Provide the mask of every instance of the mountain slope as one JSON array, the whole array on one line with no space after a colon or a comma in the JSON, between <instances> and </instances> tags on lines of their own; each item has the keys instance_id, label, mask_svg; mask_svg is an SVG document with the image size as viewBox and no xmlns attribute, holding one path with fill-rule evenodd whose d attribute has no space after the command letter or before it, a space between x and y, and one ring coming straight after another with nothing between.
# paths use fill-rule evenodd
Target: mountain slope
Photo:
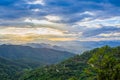
<instances>
[{"instance_id":1,"label":"mountain slope","mask_svg":"<svg viewBox=\"0 0 120 80\"><path fill-rule=\"evenodd\" d=\"M67 80L71 78L74 78L74 76L78 78L79 78L79 77L82 72L84 68L88 67L88 66L87 62L90 57L92 56L92 52L97 51L95 50L97 49L93 50L89 52L85 52L81 55L78 55L62 62L58 64L44 67L42 68L38 68L38 69L26 72L24 75L21 76L19 80Z\"/></svg>"},{"instance_id":2,"label":"mountain slope","mask_svg":"<svg viewBox=\"0 0 120 80\"><path fill-rule=\"evenodd\" d=\"M74 56L74 54L68 52L55 50L51 49L43 48L33 48L28 46L12 45L1 45L0 48L0 57L6 58L12 60L23 63L29 65L27 66L36 67L42 65L47 65L59 62L68 58Z\"/></svg>"},{"instance_id":3,"label":"mountain slope","mask_svg":"<svg viewBox=\"0 0 120 80\"><path fill-rule=\"evenodd\" d=\"M24 75L22 75L22 77L21 76L19 80L103 80L104 78L103 79L96 79L96 75L98 75L99 76L99 73L96 73L97 71L94 72L94 70L96 70L96 68L94 68L94 67L96 67L96 64L97 64L97 70L98 70L98 72L103 71L102 73L104 77L108 77L109 76L109 79L105 79L105 80L119 80L120 78L119 76L120 76L120 47L111 48L112 47L105 46L101 48L97 48L90 51L84 52L82 55L78 55L74 57L64 61L64 62L57 64L56 65L46 66L47 67L40 68L35 70L29 71L28 72L25 72L25 74ZM115 64L112 66L114 69L113 70L116 70L115 74L113 73L113 71L111 71L111 66L112 64ZM92 61L92 62L94 61L94 63L93 64L95 64L94 67L92 67L93 65L87 64ZM112 76L110 76L108 75L108 73L107 74L105 74L106 72L110 71L109 73L110 73L110 75L112 74ZM104 67L103 69L100 67L98 65L101 65L102 67ZM115 78L112 78L112 76L115 76ZM104 76L104 73L105 75L108 75L108 76ZM106 63L106 65L102 63ZM113 55L112 57L111 55ZM99 70L99 68L101 69ZM117 75L117 77L115 75ZM102 56L102 59L101 56ZM116 62L118 62L116 63ZM117 72L117 74L116 73ZM97 58L98 57L98 58ZM100 59L99 58L100 58ZM112 61L111 60L112 60ZM109 67L110 66L110 67ZM92 68L93 68L93 69ZM110 69L109 68L110 68ZM93 70L93 71L92 71ZM104 71L105 71L105 72Z\"/></svg>"},{"instance_id":4,"label":"mountain slope","mask_svg":"<svg viewBox=\"0 0 120 80\"><path fill-rule=\"evenodd\" d=\"M25 69L29 69L29 67L20 63L14 62L10 60L5 59L0 57L0 79L3 80L15 80L15 77L16 73L21 71Z\"/></svg>"}]
</instances>

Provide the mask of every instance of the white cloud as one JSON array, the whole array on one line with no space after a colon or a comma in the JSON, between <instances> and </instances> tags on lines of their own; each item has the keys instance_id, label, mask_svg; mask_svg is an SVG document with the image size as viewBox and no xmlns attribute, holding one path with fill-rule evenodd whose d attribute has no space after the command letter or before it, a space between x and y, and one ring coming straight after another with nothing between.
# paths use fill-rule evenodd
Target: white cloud
<instances>
[{"instance_id":1,"label":"white cloud","mask_svg":"<svg viewBox=\"0 0 120 80\"><path fill-rule=\"evenodd\" d=\"M102 19L88 20L87 20L76 22L77 25L81 26L85 26L87 28L100 28L104 26L109 26L120 27L120 17L111 17L113 18Z\"/></svg>"},{"instance_id":2,"label":"white cloud","mask_svg":"<svg viewBox=\"0 0 120 80\"><path fill-rule=\"evenodd\" d=\"M46 18L46 19L50 21L60 21L62 19L58 16L48 15L44 17Z\"/></svg>"},{"instance_id":3,"label":"white cloud","mask_svg":"<svg viewBox=\"0 0 120 80\"><path fill-rule=\"evenodd\" d=\"M52 28L66 30L67 29L66 26L66 24L59 23L50 21L48 20L40 19L26 18L23 20L23 23L27 23L34 24L34 26L44 27L51 27ZM40 26L40 25L41 25L42 26Z\"/></svg>"},{"instance_id":4,"label":"white cloud","mask_svg":"<svg viewBox=\"0 0 120 80\"><path fill-rule=\"evenodd\" d=\"M35 0L31 1L28 1L28 4L36 4L45 5L44 0Z\"/></svg>"},{"instance_id":5,"label":"white cloud","mask_svg":"<svg viewBox=\"0 0 120 80\"><path fill-rule=\"evenodd\" d=\"M55 24L55 23L45 20L41 20L35 19L27 18L23 21L27 23L40 24Z\"/></svg>"},{"instance_id":6,"label":"white cloud","mask_svg":"<svg viewBox=\"0 0 120 80\"><path fill-rule=\"evenodd\" d=\"M36 12L40 12L41 10L37 8L38 9L33 9L30 11Z\"/></svg>"},{"instance_id":7,"label":"white cloud","mask_svg":"<svg viewBox=\"0 0 120 80\"><path fill-rule=\"evenodd\" d=\"M89 15L94 16L96 14L94 13L89 11L85 11L85 12L79 14L82 15Z\"/></svg>"},{"instance_id":8,"label":"white cloud","mask_svg":"<svg viewBox=\"0 0 120 80\"><path fill-rule=\"evenodd\" d=\"M104 37L120 37L120 32L112 32L110 33L102 33L97 36Z\"/></svg>"},{"instance_id":9,"label":"white cloud","mask_svg":"<svg viewBox=\"0 0 120 80\"><path fill-rule=\"evenodd\" d=\"M93 18L88 18L90 17L86 18L85 18L81 20L82 22L89 21Z\"/></svg>"},{"instance_id":10,"label":"white cloud","mask_svg":"<svg viewBox=\"0 0 120 80\"><path fill-rule=\"evenodd\" d=\"M114 38L108 37L110 38L82 38L77 40L80 41L97 41L95 42L104 41L111 41L120 40L120 37L116 37Z\"/></svg>"},{"instance_id":11,"label":"white cloud","mask_svg":"<svg viewBox=\"0 0 120 80\"><path fill-rule=\"evenodd\" d=\"M19 35L24 35L22 36L31 34L44 35L63 35L63 32L59 30L50 28L24 28L10 27L6 27L8 28L4 28L0 29L0 34L4 35L5 34Z\"/></svg>"}]
</instances>

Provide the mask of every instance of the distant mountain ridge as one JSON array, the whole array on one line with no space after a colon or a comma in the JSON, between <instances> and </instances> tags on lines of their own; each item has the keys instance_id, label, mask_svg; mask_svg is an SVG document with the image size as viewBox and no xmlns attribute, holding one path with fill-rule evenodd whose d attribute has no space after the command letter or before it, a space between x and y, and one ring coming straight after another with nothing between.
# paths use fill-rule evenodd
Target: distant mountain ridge
<instances>
[{"instance_id":1,"label":"distant mountain ridge","mask_svg":"<svg viewBox=\"0 0 120 80\"><path fill-rule=\"evenodd\" d=\"M38 66L43 65L47 65L57 63L70 57L74 56L75 54L68 52L56 50L45 48L33 48L29 46L14 45L10 45L2 44L4 45L0 45L0 57L6 58L12 60L19 62L21 62L28 65L29 66L35 67Z\"/></svg>"},{"instance_id":2,"label":"distant mountain ridge","mask_svg":"<svg viewBox=\"0 0 120 80\"><path fill-rule=\"evenodd\" d=\"M24 45L30 46L34 48L45 48L57 50L64 51L70 51L68 49L61 46L48 44L44 43L29 43Z\"/></svg>"},{"instance_id":3,"label":"distant mountain ridge","mask_svg":"<svg viewBox=\"0 0 120 80\"><path fill-rule=\"evenodd\" d=\"M101 47L107 45L111 46L112 47L119 46L120 45L120 41L114 40L116 41L67 41L59 42L59 45L58 43L54 43L54 46L53 44L43 43L32 43L24 44L35 48L47 48L63 51L68 51L73 53L80 54L85 51L88 50L89 50L93 49L97 47Z\"/></svg>"}]
</instances>

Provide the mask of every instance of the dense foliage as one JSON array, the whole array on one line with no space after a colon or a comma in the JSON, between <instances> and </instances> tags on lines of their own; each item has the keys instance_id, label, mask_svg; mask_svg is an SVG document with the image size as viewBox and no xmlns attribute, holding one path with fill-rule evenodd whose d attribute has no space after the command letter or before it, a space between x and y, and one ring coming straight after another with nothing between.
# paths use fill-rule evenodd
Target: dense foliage
<instances>
[{"instance_id":1,"label":"dense foliage","mask_svg":"<svg viewBox=\"0 0 120 80\"><path fill-rule=\"evenodd\" d=\"M104 46L106 47L99 48L98 51L93 54L92 58L90 58L88 62L90 65L91 66L87 69L85 70L89 73L89 77L93 79L91 80L120 80L120 47L112 48L108 47L110 46Z\"/></svg>"},{"instance_id":2,"label":"dense foliage","mask_svg":"<svg viewBox=\"0 0 120 80\"><path fill-rule=\"evenodd\" d=\"M30 71L27 72L22 75L19 80L120 80L120 47L118 47L112 48L108 46L105 46L101 48L97 48L93 50L85 52L81 55L78 55L63 62L59 64L49 66L45 66L45 67Z\"/></svg>"},{"instance_id":3,"label":"dense foliage","mask_svg":"<svg viewBox=\"0 0 120 80\"><path fill-rule=\"evenodd\" d=\"M26 69L29 69L29 67L25 65L20 63L14 62L10 60L5 59L0 57L0 80L17 80L15 78L17 77L15 76L17 73L22 71Z\"/></svg>"},{"instance_id":4,"label":"dense foliage","mask_svg":"<svg viewBox=\"0 0 120 80\"><path fill-rule=\"evenodd\" d=\"M29 71L24 74L23 75L19 80L77 80L81 78L81 75L79 74L82 74L83 70L88 67L87 61L88 61L92 54L93 51L94 53L94 50L93 50L89 52L85 52L81 55L80 56L78 55L67 60L59 64L49 66L45 66L45 67L30 71Z\"/></svg>"}]
</instances>

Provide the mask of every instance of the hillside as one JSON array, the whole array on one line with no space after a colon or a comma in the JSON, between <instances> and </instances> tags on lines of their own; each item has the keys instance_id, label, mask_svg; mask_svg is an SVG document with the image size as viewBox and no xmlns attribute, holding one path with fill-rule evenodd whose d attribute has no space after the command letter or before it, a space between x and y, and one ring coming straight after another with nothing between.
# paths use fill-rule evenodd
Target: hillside
<instances>
[{"instance_id":1,"label":"hillside","mask_svg":"<svg viewBox=\"0 0 120 80\"><path fill-rule=\"evenodd\" d=\"M14 45L1 45L0 48L0 57L6 58L12 60L16 61L14 62L19 62L27 65L31 67L37 67L43 65L47 65L57 63L66 59L75 55L76 54L73 54L69 52L55 50L46 48L33 48L28 46Z\"/></svg>"},{"instance_id":2,"label":"hillside","mask_svg":"<svg viewBox=\"0 0 120 80\"><path fill-rule=\"evenodd\" d=\"M82 73L83 69L87 67L88 66L87 63L88 60L91 56L92 55L88 53L90 52L85 52L85 53L79 56L79 55L76 56L64 61L64 62L54 65L48 66L41 68L40 68L30 71L27 72L23 75L22 76L19 80L68 80L70 78L74 77L74 76L78 78L79 78L81 73Z\"/></svg>"},{"instance_id":3,"label":"hillside","mask_svg":"<svg viewBox=\"0 0 120 80\"><path fill-rule=\"evenodd\" d=\"M85 52L81 55L78 55L65 61L55 65L48 66L41 68L36 69L31 71L25 72L19 80L119 80L120 78L120 47L118 47L112 48L108 46L105 46L101 48L97 48L90 51Z\"/></svg>"},{"instance_id":4,"label":"hillside","mask_svg":"<svg viewBox=\"0 0 120 80\"><path fill-rule=\"evenodd\" d=\"M22 70L29 69L29 67L25 65L20 63L14 62L10 60L5 59L0 57L0 79L3 80L15 80L15 76L17 72L21 72Z\"/></svg>"}]
</instances>

